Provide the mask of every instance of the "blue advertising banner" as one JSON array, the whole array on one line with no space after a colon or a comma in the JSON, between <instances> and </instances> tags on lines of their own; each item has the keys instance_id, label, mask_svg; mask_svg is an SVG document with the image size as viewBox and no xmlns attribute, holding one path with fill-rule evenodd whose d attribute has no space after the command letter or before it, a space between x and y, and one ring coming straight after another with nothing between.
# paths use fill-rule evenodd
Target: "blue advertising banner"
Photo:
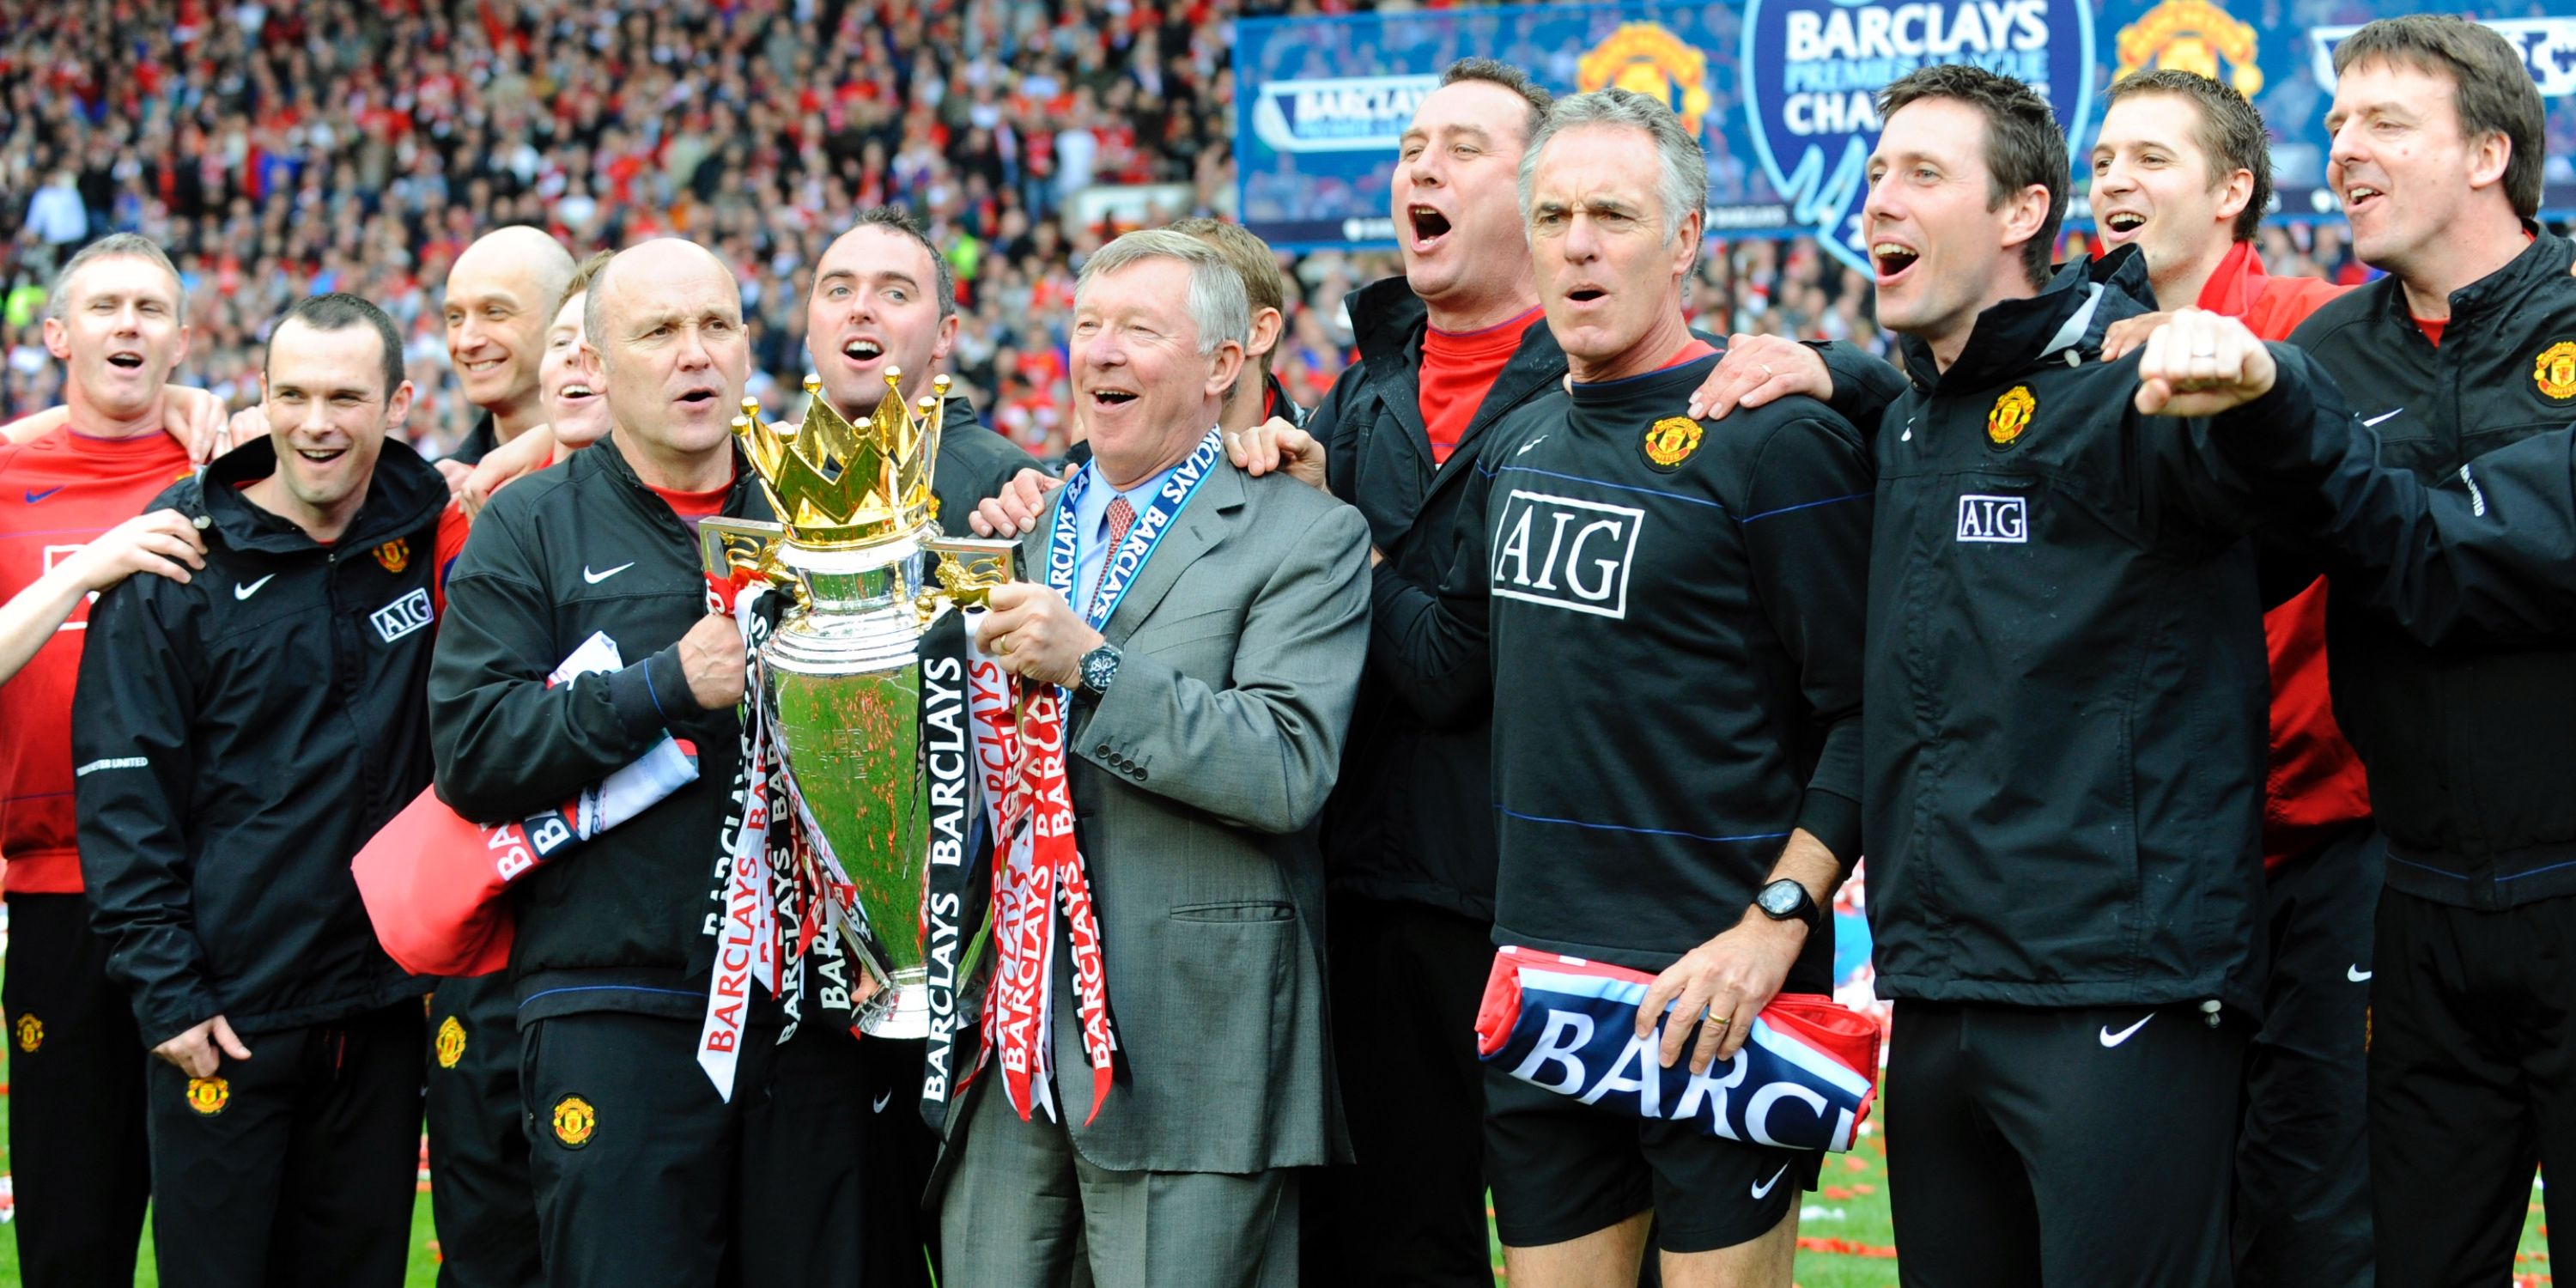
<instances>
[{"instance_id":1,"label":"blue advertising banner","mask_svg":"<svg viewBox=\"0 0 2576 1288\"><path fill-rule=\"evenodd\" d=\"M2334 47L2367 20L2395 13L2455 9L2418 0L1744 0L1739 4L1627 3L1420 11L1332 18L1241 20L1236 27L1237 153L1242 219L1281 248L1392 246L1389 178L1401 131L1445 65L1478 54L1517 65L1560 94L1617 85L1664 99L1702 140L1709 158L1708 229L1716 236L1814 236L1835 257L1861 267L1858 214L1878 125L1873 98L1883 85L1925 63L1972 62L2027 80L2044 92L2069 130L2076 179L2070 223L2084 226L2086 161L2105 89L2116 77L2144 67L2180 67L2229 81L2261 107L2273 131L2278 217L2313 218L2339 209L2323 186ZM2576 210L2576 1L2527 0L2521 8L2479 14L2520 49L2550 111L2547 206Z\"/></svg>"}]
</instances>

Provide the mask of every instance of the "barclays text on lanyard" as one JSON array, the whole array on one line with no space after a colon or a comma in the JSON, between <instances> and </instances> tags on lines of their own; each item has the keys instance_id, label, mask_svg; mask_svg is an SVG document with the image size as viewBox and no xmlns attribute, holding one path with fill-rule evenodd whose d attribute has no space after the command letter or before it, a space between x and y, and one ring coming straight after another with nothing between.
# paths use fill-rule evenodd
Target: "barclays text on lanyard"
<instances>
[{"instance_id":1,"label":"barclays text on lanyard","mask_svg":"<svg viewBox=\"0 0 2576 1288\"><path fill-rule=\"evenodd\" d=\"M1049 999L1054 920L1059 903L1066 919L1084 1048L1093 1076L1093 1119L1112 1083L1116 1039L1108 1008L1099 927L1085 866L1077 844L1065 757L1066 688L1040 685L1018 725L1023 754L1007 758L1020 766L1017 783L986 798L996 808L993 914L998 960L984 1017L985 1049L999 1061L1008 1099L1025 1120L1039 1104L1054 1112L1050 1083ZM1222 438L1213 427L1147 502L1119 547L1110 553L1085 621L1096 631L1105 625L1201 483L1221 462ZM1086 469L1067 483L1052 530L1047 571L1048 587L1075 604L1078 558L1077 507L1093 479ZM978 737L1007 723L977 714Z\"/></svg>"}]
</instances>

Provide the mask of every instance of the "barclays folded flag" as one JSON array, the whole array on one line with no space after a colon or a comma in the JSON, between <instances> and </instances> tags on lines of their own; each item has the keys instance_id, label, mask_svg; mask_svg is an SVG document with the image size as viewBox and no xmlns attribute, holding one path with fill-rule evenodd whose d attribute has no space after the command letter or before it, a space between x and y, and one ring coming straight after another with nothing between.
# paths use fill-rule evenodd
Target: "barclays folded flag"
<instances>
[{"instance_id":1,"label":"barclays folded flag","mask_svg":"<svg viewBox=\"0 0 2576 1288\"><path fill-rule=\"evenodd\" d=\"M1846 1152L1874 1105L1880 1031L1871 1020L1821 995L1781 994L1754 1019L1748 1040L1733 1058L1694 1075L1686 1058L1669 1069L1659 1066L1660 1026L1647 1037L1636 1036L1637 1012L1654 977L1648 972L1507 945L1495 957L1477 1024L1480 1057L1524 1081L1615 1113L1668 1122L1690 1122L1707 1134L1765 1146Z\"/></svg>"}]
</instances>

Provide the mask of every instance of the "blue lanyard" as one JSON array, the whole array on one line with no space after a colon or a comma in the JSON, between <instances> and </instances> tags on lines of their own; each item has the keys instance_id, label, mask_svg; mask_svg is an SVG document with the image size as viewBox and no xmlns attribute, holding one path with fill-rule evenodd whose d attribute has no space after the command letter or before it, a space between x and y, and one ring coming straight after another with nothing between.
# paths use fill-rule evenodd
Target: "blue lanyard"
<instances>
[{"instance_id":1,"label":"blue lanyard","mask_svg":"<svg viewBox=\"0 0 2576 1288\"><path fill-rule=\"evenodd\" d=\"M1223 450L1221 433L1212 427L1191 454L1177 466L1148 502L1117 549L1110 554L1085 621L1095 630L1102 629L1177 517L1218 462ZM1048 584L1073 604L1078 560L1077 508L1097 466L1077 472L1065 488L1050 541Z\"/></svg>"}]
</instances>

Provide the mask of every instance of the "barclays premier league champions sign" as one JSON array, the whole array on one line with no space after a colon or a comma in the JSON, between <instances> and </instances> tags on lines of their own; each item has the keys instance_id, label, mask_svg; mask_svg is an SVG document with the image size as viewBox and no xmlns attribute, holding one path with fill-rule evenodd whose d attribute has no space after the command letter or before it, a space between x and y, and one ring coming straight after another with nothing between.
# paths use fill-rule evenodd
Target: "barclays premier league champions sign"
<instances>
[{"instance_id":1,"label":"barclays premier league champions sign","mask_svg":"<svg viewBox=\"0 0 2576 1288\"><path fill-rule=\"evenodd\" d=\"M1878 128L1874 97L1887 83L1927 63L1969 62L2029 81L2049 99L2071 136L2073 224L2088 220L2086 159L2106 88L2119 76L2146 67L2184 68L2227 81L2252 99L2271 125L2279 216L2310 218L2338 213L2324 178L2333 48L2356 28L2352 17L2337 25L2264 26L2263 0L1768 0L1691 4L1633 3L1434 10L1315 19L1247 19L1237 23L1237 155L1242 219L1276 246L1391 246L1388 182L1403 128L1444 67L1459 56L1487 55L1522 67L1559 94L1617 85L1663 99L1699 137L1709 157L1708 227L1713 236L1814 236L1833 256L1862 267L1858 217ZM2576 115L2576 0L2518 0L2510 16L2469 7L2520 48L2555 122ZM2424 10L2457 11L2461 0L2375 0L2338 9L2364 18ZM2553 173L2543 201L2551 212L2576 211L2576 183Z\"/></svg>"},{"instance_id":2,"label":"barclays premier league champions sign","mask_svg":"<svg viewBox=\"0 0 2576 1288\"><path fill-rule=\"evenodd\" d=\"M2093 21L2088 0L1922 0L1897 4L1878 0L1749 0L1741 56L1748 133L1773 191L1786 207L1786 230L1815 235L1825 250L1855 267L1868 267L1859 210L1866 195L1866 161L1880 130L1874 99L1883 86L1929 63L1971 63L2026 81L2046 96L2073 136L2082 137L2093 103Z\"/></svg>"}]
</instances>

